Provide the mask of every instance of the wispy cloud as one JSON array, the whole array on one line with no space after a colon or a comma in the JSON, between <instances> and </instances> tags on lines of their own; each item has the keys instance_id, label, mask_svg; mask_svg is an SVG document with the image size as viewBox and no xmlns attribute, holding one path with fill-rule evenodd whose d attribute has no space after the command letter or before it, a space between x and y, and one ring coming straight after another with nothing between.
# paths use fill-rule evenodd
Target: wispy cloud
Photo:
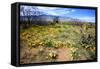
<instances>
[{"instance_id":1,"label":"wispy cloud","mask_svg":"<svg viewBox=\"0 0 100 69\"><path fill-rule=\"evenodd\" d=\"M57 9L54 7L42 7L38 6L37 8L43 10L49 10L47 9L52 10Z\"/></svg>"},{"instance_id":2,"label":"wispy cloud","mask_svg":"<svg viewBox=\"0 0 100 69\"><path fill-rule=\"evenodd\" d=\"M66 15L70 13L75 12L75 10L74 9L64 8L51 7L38 7L38 9L42 11L51 15L56 15L61 16Z\"/></svg>"},{"instance_id":3,"label":"wispy cloud","mask_svg":"<svg viewBox=\"0 0 100 69\"><path fill-rule=\"evenodd\" d=\"M74 8L73 10L72 8L71 12L75 12Z\"/></svg>"}]
</instances>

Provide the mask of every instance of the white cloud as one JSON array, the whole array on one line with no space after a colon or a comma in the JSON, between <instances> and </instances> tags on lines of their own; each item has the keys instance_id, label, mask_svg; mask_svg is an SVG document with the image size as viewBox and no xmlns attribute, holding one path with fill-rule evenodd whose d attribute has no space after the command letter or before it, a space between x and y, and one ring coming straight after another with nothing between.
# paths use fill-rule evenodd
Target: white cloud
<instances>
[{"instance_id":1,"label":"white cloud","mask_svg":"<svg viewBox=\"0 0 100 69\"><path fill-rule=\"evenodd\" d=\"M67 8L63 8L53 7L39 7L38 5L38 9L46 13L53 15L65 15L71 13L76 11L73 9L72 10Z\"/></svg>"},{"instance_id":2,"label":"white cloud","mask_svg":"<svg viewBox=\"0 0 100 69\"><path fill-rule=\"evenodd\" d=\"M36 7L41 10L55 10L57 8L55 7L38 7L40 6Z\"/></svg>"},{"instance_id":3,"label":"white cloud","mask_svg":"<svg viewBox=\"0 0 100 69\"><path fill-rule=\"evenodd\" d=\"M48 11L47 13L54 15L58 15L59 14L53 11Z\"/></svg>"},{"instance_id":4,"label":"white cloud","mask_svg":"<svg viewBox=\"0 0 100 69\"><path fill-rule=\"evenodd\" d=\"M72 8L71 12L75 12L74 8L73 10Z\"/></svg>"}]
</instances>

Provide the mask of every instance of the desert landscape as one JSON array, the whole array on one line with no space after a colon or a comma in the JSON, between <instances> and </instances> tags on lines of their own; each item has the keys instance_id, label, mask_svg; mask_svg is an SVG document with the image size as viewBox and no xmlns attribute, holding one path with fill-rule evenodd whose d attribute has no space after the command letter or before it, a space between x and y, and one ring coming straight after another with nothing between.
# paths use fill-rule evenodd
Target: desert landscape
<instances>
[{"instance_id":1,"label":"desert landscape","mask_svg":"<svg viewBox=\"0 0 100 69\"><path fill-rule=\"evenodd\" d=\"M89 60L92 60L96 58L95 55L96 57L95 50L96 52L95 37L95 22L81 21L80 19L69 17L55 15L45 14L45 12L41 11L37 8L35 8L32 6L27 6L31 8L29 9L28 9L24 6L23 5L20 9L21 13L20 20L20 63L23 64L34 63L51 62L71 61ZM57 12L59 12L58 10Z\"/></svg>"}]
</instances>

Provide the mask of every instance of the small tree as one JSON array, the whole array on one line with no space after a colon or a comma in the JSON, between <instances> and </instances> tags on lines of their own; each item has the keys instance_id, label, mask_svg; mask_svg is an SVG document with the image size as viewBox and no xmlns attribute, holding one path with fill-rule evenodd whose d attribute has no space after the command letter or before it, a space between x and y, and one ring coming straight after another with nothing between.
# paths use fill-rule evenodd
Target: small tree
<instances>
[{"instance_id":1,"label":"small tree","mask_svg":"<svg viewBox=\"0 0 100 69\"><path fill-rule=\"evenodd\" d=\"M54 23L59 23L59 18L60 17L56 16L54 18Z\"/></svg>"}]
</instances>

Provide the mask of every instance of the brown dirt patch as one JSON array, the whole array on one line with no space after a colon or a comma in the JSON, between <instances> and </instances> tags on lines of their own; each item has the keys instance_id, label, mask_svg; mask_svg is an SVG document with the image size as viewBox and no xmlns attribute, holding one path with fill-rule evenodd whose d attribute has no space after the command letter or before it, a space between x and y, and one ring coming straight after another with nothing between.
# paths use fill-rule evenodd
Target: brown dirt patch
<instances>
[{"instance_id":1,"label":"brown dirt patch","mask_svg":"<svg viewBox=\"0 0 100 69\"><path fill-rule=\"evenodd\" d=\"M58 51L58 56L57 61L70 61L71 59L71 54L70 56L71 52L69 48L59 48Z\"/></svg>"}]
</instances>

